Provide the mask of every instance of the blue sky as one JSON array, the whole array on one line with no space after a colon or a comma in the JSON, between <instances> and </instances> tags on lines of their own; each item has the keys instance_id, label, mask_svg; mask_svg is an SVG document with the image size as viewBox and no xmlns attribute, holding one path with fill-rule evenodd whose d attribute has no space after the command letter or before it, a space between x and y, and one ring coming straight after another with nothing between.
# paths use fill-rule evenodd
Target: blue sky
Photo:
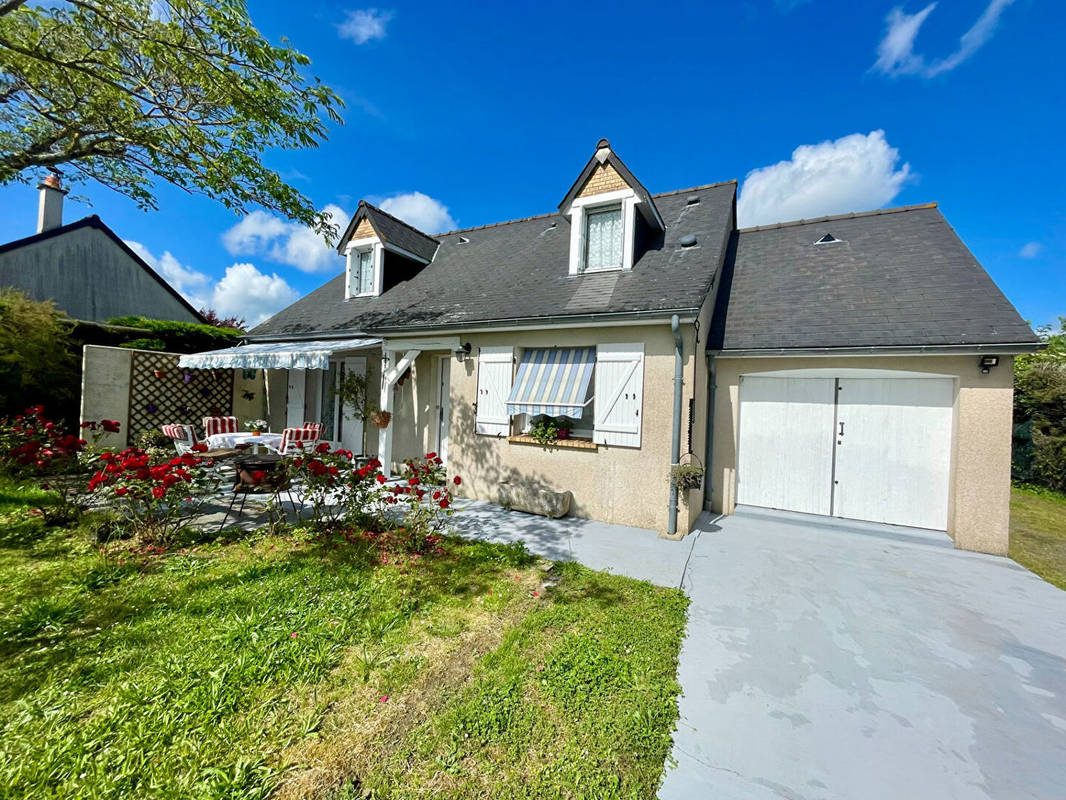
<instances>
[{"instance_id":1,"label":"blue sky","mask_svg":"<svg viewBox=\"0 0 1066 800\"><path fill-rule=\"evenodd\" d=\"M1061 138L1066 125L1066 84L1059 33L1066 28L1066 7L1050 0L941 0L937 3L794 0L676 4L507 3L491 9L483 4L401 3L371 7L305 0L293 14L291 2L250 0L251 15L266 36L287 37L313 60L313 70L346 100L345 121L318 150L263 155L317 204L344 218L363 196L430 230L471 226L552 211L603 135L653 193L733 178L740 180L742 224L934 201L1025 318L1039 325L1066 314L1066 165ZM306 231L260 211L241 221L222 206L167 186L159 187L159 212L146 213L102 186L84 185L73 190L93 205L67 201L67 222L95 212L195 300L256 321L343 270L343 262ZM30 185L0 187L0 242L31 234L35 223L36 192Z\"/></svg>"}]
</instances>

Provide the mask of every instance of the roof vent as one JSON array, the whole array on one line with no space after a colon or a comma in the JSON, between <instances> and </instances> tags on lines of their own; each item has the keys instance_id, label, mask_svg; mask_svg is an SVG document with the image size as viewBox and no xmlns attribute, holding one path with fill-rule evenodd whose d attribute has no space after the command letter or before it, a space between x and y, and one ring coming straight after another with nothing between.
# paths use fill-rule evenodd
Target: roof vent
<instances>
[{"instance_id":1,"label":"roof vent","mask_svg":"<svg viewBox=\"0 0 1066 800\"><path fill-rule=\"evenodd\" d=\"M837 243L842 241L829 233L828 233L823 236L813 243L817 245L822 244Z\"/></svg>"},{"instance_id":2,"label":"roof vent","mask_svg":"<svg viewBox=\"0 0 1066 800\"><path fill-rule=\"evenodd\" d=\"M466 244L470 242L470 238L463 236L459 236L458 243L459 244Z\"/></svg>"},{"instance_id":3,"label":"roof vent","mask_svg":"<svg viewBox=\"0 0 1066 800\"><path fill-rule=\"evenodd\" d=\"M679 239L679 243L681 247L686 248L691 247L697 244L697 237L693 234L687 234Z\"/></svg>"},{"instance_id":4,"label":"roof vent","mask_svg":"<svg viewBox=\"0 0 1066 800\"><path fill-rule=\"evenodd\" d=\"M700 198L697 194L697 196L692 196L687 199L686 205L692 206L700 203Z\"/></svg>"}]
</instances>

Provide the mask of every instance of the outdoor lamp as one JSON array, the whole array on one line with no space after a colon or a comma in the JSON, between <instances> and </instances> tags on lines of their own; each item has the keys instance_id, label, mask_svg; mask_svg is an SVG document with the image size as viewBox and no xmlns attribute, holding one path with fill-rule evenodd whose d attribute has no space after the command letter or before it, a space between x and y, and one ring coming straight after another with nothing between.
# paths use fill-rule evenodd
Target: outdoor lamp
<instances>
[{"instance_id":1,"label":"outdoor lamp","mask_svg":"<svg viewBox=\"0 0 1066 800\"><path fill-rule=\"evenodd\" d=\"M988 374L992 368L998 365L999 357L995 355L987 355L979 357L979 363L981 374Z\"/></svg>"},{"instance_id":2,"label":"outdoor lamp","mask_svg":"<svg viewBox=\"0 0 1066 800\"><path fill-rule=\"evenodd\" d=\"M465 360L466 356L470 354L471 350L471 345L468 341L467 343L461 344L459 348L454 351L455 358L461 363Z\"/></svg>"}]
</instances>

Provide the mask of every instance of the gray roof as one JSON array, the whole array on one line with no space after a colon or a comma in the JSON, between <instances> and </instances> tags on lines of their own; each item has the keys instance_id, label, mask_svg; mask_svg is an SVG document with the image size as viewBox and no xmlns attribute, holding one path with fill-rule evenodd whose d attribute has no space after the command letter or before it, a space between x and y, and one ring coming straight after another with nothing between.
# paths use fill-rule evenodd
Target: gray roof
<instances>
[{"instance_id":1,"label":"gray roof","mask_svg":"<svg viewBox=\"0 0 1066 800\"><path fill-rule=\"evenodd\" d=\"M744 229L734 236L735 257L728 259L708 342L709 350L813 349L847 347L896 347L1036 343L1035 335L933 204ZM813 244L827 233L842 241L828 244Z\"/></svg>"},{"instance_id":2,"label":"gray roof","mask_svg":"<svg viewBox=\"0 0 1066 800\"><path fill-rule=\"evenodd\" d=\"M377 207L362 200L345 231L338 242L338 251L343 253L343 249L363 218L367 217L384 244L391 244L416 256L427 262L432 260L439 244L438 240L428 235Z\"/></svg>"},{"instance_id":3,"label":"gray roof","mask_svg":"<svg viewBox=\"0 0 1066 800\"><path fill-rule=\"evenodd\" d=\"M735 181L656 195L655 202L668 227L665 233L651 231L631 271L569 276L570 222L560 212L438 235L440 246L431 263L411 279L374 298L344 299L344 274L337 277L252 330L252 336L336 330L390 331L400 329L429 328L553 317L691 310L700 308L723 258L727 238L734 225ZM697 246L681 248L678 241L689 233L697 238Z\"/></svg>"}]
</instances>

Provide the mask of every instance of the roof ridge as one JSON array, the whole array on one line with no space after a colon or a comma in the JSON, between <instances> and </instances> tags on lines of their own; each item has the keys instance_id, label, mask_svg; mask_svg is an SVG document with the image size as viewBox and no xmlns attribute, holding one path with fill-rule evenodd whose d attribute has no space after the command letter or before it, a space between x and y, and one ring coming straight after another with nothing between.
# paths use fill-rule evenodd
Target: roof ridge
<instances>
[{"instance_id":1,"label":"roof ridge","mask_svg":"<svg viewBox=\"0 0 1066 800\"><path fill-rule=\"evenodd\" d=\"M926 209L937 208L936 201L922 204L918 204L861 212L851 212L814 218L794 220L758 226L738 228L739 233L770 230L831 221L858 218Z\"/></svg>"},{"instance_id":2,"label":"roof ridge","mask_svg":"<svg viewBox=\"0 0 1066 800\"><path fill-rule=\"evenodd\" d=\"M433 235L428 234L405 221L385 211L380 207L369 202L361 198L360 203L380 214L402 225L412 231L428 239L436 241Z\"/></svg>"},{"instance_id":3,"label":"roof ridge","mask_svg":"<svg viewBox=\"0 0 1066 800\"><path fill-rule=\"evenodd\" d=\"M463 228L455 229L437 234L437 236L445 236L507 225L552 217L562 216L561 212L556 211L546 213ZM654 198L669 196L700 190L715 188L730 184L738 184L736 179L722 181L664 192L649 195Z\"/></svg>"}]
</instances>

